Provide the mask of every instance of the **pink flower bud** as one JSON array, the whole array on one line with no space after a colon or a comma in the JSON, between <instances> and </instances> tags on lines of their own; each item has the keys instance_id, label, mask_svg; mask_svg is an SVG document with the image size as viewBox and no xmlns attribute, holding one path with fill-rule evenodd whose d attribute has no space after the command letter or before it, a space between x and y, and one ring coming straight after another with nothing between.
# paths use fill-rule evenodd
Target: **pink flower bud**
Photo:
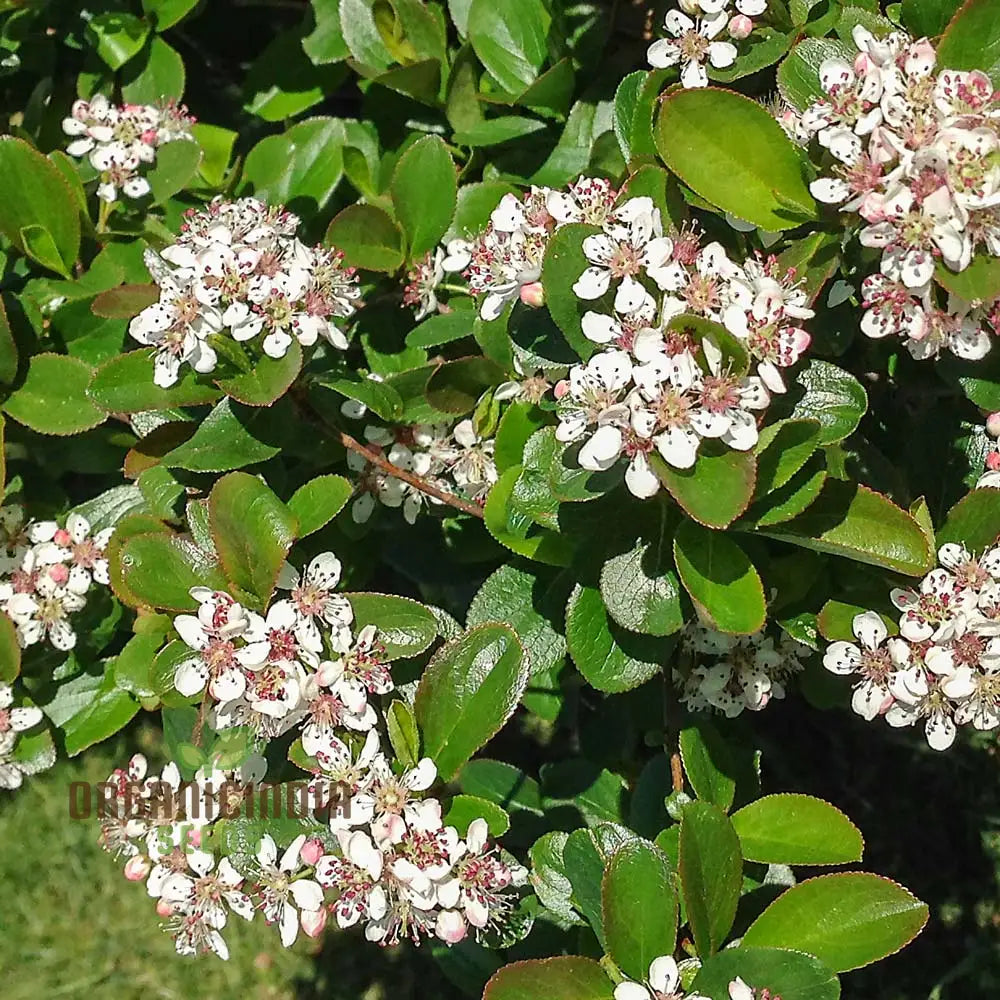
<instances>
[{"instance_id":1,"label":"pink flower bud","mask_svg":"<svg viewBox=\"0 0 1000 1000\"><path fill-rule=\"evenodd\" d=\"M991 471L1000 471L1000 452L994 451L989 453L986 460L986 467Z\"/></svg>"},{"instance_id":2,"label":"pink flower bud","mask_svg":"<svg viewBox=\"0 0 1000 1000\"><path fill-rule=\"evenodd\" d=\"M533 282L528 284L523 285L520 290L520 299L524 304L534 308L539 308L544 305L545 301L544 289L541 282Z\"/></svg>"},{"instance_id":3,"label":"pink flower bud","mask_svg":"<svg viewBox=\"0 0 1000 1000\"><path fill-rule=\"evenodd\" d=\"M141 881L145 879L150 869L150 863L148 858L143 855L136 855L129 859L124 868L125 877L130 881Z\"/></svg>"},{"instance_id":4,"label":"pink flower bud","mask_svg":"<svg viewBox=\"0 0 1000 1000\"><path fill-rule=\"evenodd\" d=\"M71 544L71 537L68 531L64 529L57 529L53 537L55 543L60 546L67 546Z\"/></svg>"},{"instance_id":5,"label":"pink flower bud","mask_svg":"<svg viewBox=\"0 0 1000 1000\"><path fill-rule=\"evenodd\" d=\"M300 916L301 927L306 935L311 938L316 938L321 934L325 926L327 918L327 910L324 908L314 911L301 911Z\"/></svg>"},{"instance_id":6,"label":"pink flower bud","mask_svg":"<svg viewBox=\"0 0 1000 1000\"><path fill-rule=\"evenodd\" d=\"M570 386L568 380L563 379L556 383L553 390L554 397L558 400L562 398L569 390Z\"/></svg>"},{"instance_id":7,"label":"pink flower bud","mask_svg":"<svg viewBox=\"0 0 1000 1000\"><path fill-rule=\"evenodd\" d=\"M989 435L995 438L1000 438L1000 411L996 411L988 415L986 422L986 430Z\"/></svg>"},{"instance_id":8,"label":"pink flower bud","mask_svg":"<svg viewBox=\"0 0 1000 1000\"><path fill-rule=\"evenodd\" d=\"M452 910L446 910L439 913L436 921L435 932L439 939L451 945L457 944L467 936L467 929L464 917L460 912Z\"/></svg>"},{"instance_id":9,"label":"pink flower bud","mask_svg":"<svg viewBox=\"0 0 1000 1000\"><path fill-rule=\"evenodd\" d=\"M742 40L747 38L751 33L753 29L753 20L746 15L738 14L732 17L728 25L728 32L730 37L736 40Z\"/></svg>"},{"instance_id":10,"label":"pink flower bud","mask_svg":"<svg viewBox=\"0 0 1000 1000\"><path fill-rule=\"evenodd\" d=\"M66 583L69 577L69 570L67 566L63 564L54 564L48 568L48 574L51 580L58 585L62 585Z\"/></svg>"},{"instance_id":11,"label":"pink flower bud","mask_svg":"<svg viewBox=\"0 0 1000 1000\"><path fill-rule=\"evenodd\" d=\"M188 841L191 846L195 848L200 848L202 841L202 831L198 826L188 831Z\"/></svg>"},{"instance_id":12,"label":"pink flower bud","mask_svg":"<svg viewBox=\"0 0 1000 1000\"><path fill-rule=\"evenodd\" d=\"M156 910L157 914L162 917L169 917L173 915L174 909L172 905L167 901L161 898L157 900Z\"/></svg>"},{"instance_id":13,"label":"pink flower bud","mask_svg":"<svg viewBox=\"0 0 1000 1000\"><path fill-rule=\"evenodd\" d=\"M325 851L323 843L317 838L310 838L305 841L300 851L300 857L303 862L308 865L314 866L323 855Z\"/></svg>"}]
</instances>

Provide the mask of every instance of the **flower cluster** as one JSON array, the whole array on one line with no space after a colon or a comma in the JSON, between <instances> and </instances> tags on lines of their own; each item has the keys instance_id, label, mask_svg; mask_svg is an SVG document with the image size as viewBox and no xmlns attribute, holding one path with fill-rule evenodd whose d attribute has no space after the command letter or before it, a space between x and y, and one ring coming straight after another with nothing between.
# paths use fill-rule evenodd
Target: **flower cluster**
<instances>
[{"instance_id":1,"label":"flower cluster","mask_svg":"<svg viewBox=\"0 0 1000 1000\"><path fill-rule=\"evenodd\" d=\"M369 695L392 691L391 675L382 660L374 626L367 626L352 638L353 611L347 599L335 592L341 573L341 562L331 553L322 553L314 558L301 575L286 565L277 584L289 595L271 604L264 616L248 610L227 593L196 587L190 592L199 605L197 613L176 616L173 627L192 653L177 664L173 684L186 697L206 691L214 703L214 724L217 730L247 725L263 737L275 737L298 723L304 723L303 740L336 724L363 731L375 725L375 712L368 702Z\"/></svg>"},{"instance_id":2,"label":"flower cluster","mask_svg":"<svg viewBox=\"0 0 1000 1000\"><path fill-rule=\"evenodd\" d=\"M494 439L480 437L471 419L464 419L449 430L446 425L421 425L388 428L372 424L366 425L363 434L367 446L383 454L389 463L404 471L412 473L443 492L463 497L477 503L484 503L490 489L499 477L493 457ZM358 491L351 508L352 519L359 524L369 520L378 502L390 508L401 508L406 522L413 524L426 503L441 504L439 500L373 464L358 452L348 451L347 466L358 475Z\"/></svg>"},{"instance_id":3,"label":"flower cluster","mask_svg":"<svg viewBox=\"0 0 1000 1000\"><path fill-rule=\"evenodd\" d=\"M650 963L647 980L642 984L627 980L623 981L614 990L614 1000L708 1000L700 994L685 992L681 984L683 967L693 961L689 960L678 964L672 956L666 955L656 958ZM738 976L728 986L729 1000L782 1000L778 996L770 994L769 990L763 990L759 995Z\"/></svg>"},{"instance_id":4,"label":"flower cluster","mask_svg":"<svg viewBox=\"0 0 1000 1000\"><path fill-rule=\"evenodd\" d=\"M214 371L218 362L217 349L225 345L212 337L226 331L232 341L224 347L227 354L241 352L240 345L260 339L261 351L271 358L283 358L294 340L311 347L321 337L340 350L347 349L347 339L335 321L353 315L360 292L354 270L344 266L342 251L305 245L295 236L300 219L280 206L271 207L251 197L228 202L218 197L203 210L189 211L177 241L158 254L148 250L145 261L160 290L159 301L142 310L129 324L129 333L137 342L155 348L154 382L166 388L175 383L185 362L201 374Z\"/></svg>"},{"instance_id":5,"label":"flower cluster","mask_svg":"<svg viewBox=\"0 0 1000 1000\"><path fill-rule=\"evenodd\" d=\"M697 623L687 625L682 635L682 647L693 664L692 669L685 674L674 672L681 691L681 700L690 711L718 710L732 719L746 710L761 711L773 698L784 699L787 680L804 669L803 660L813 652L809 647L789 637L774 638L762 631L746 636L723 633Z\"/></svg>"},{"instance_id":6,"label":"flower cluster","mask_svg":"<svg viewBox=\"0 0 1000 1000\"><path fill-rule=\"evenodd\" d=\"M936 52L927 38L915 42L899 32L879 40L859 25L852 32L859 54L852 65L841 58L826 59L820 66L820 81L826 96L804 112L803 124L837 162L832 175L811 182L815 198L859 215L865 224L858 235L862 245L881 250L880 272L865 279L862 289L865 311L861 330L870 337L901 336L912 356L930 359L946 349L965 359L983 358L1000 326L997 302L967 302L951 294L942 308L933 281L937 260L956 273L965 270L978 250L1000 257L1000 164L996 161L1000 145L1000 104L988 75L978 71L936 70Z\"/></svg>"},{"instance_id":7,"label":"flower cluster","mask_svg":"<svg viewBox=\"0 0 1000 1000\"><path fill-rule=\"evenodd\" d=\"M705 61L718 70L732 66L738 55L738 48L731 42L717 40L725 30L733 41L745 40L752 33L754 26L753 18L763 14L767 7L767 0L736 0L734 14L730 9L730 0L680 0L681 10L670 10L665 17L664 27L671 37L659 39L650 45L647 54L648 62L655 68L662 69L680 65L680 83L685 88L700 88L709 85Z\"/></svg>"},{"instance_id":8,"label":"flower cluster","mask_svg":"<svg viewBox=\"0 0 1000 1000\"><path fill-rule=\"evenodd\" d=\"M88 101L80 99L73 104L70 116L62 120L63 131L73 139L67 146L67 153L74 157L87 157L92 166L101 174L97 195L103 202L114 203L121 194L133 199L143 198L150 190L150 183L140 172L142 165L155 163L158 147L176 140L194 141L190 130L195 121L184 107L169 102L161 106L130 104L116 106L101 94Z\"/></svg>"},{"instance_id":9,"label":"flower cluster","mask_svg":"<svg viewBox=\"0 0 1000 1000\"><path fill-rule=\"evenodd\" d=\"M53 765L55 757L50 747L40 758L33 760L18 756L17 749L20 734L37 725L42 719L42 711L35 706L13 707L14 693L11 686L0 682L0 788L11 790L18 789L26 776Z\"/></svg>"},{"instance_id":10,"label":"flower cluster","mask_svg":"<svg viewBox=\"0 0 1000 1000\"><path fill-rule=\"evenodd\" d=\"M886 623L872 610L853 618L854 643L840 641L830 644L824 657L824 666L835 674L857 676L851 706L869 722L881 714L892 727L907 727L922 721L929 746L940 751L952 746L958 725L970 724L980 731L1000 727L1000 544L975 557L959 544L947 543L938 550L939 567L929 572L916 589L894 589L889 596L900 613L897 636L889 638Z\"/></svg>"},{"instance_id":11,"label":"flower cluster","mask_svg":"<svg viewBox=\"0 0 1000 1000\"><path fill-rule=\"evenodd\" d=\"M577 296L589 302L614 289L612 313L589 311L582 318L583 334L606 350L570 370L568 379L556 386L560 442L584 441L578 456L580 467L597 472L608 469L627 456L626 486L638 497L650 497L659 490L659 481L648 459L654 449L673 468L691 468L703 440L716 439L736 450L749 450L758 442L757 414L768 406L771 394L786 391L781 369L795 364L810 343L810 336L798 323L813 316L804 291L774 258L756 258L736 265L718 242L702 246L699 234L691 229L664 236L658 210L648 197L628 199L609 216L602 233L584 239L583 250L590 263L573 287ZM742 357L724 353L718 339L698 332L700 319L720 324L737 340ZM748 363L755 364L755 374L747 374Z\"/></svg>"},{"instance_id":12,"label":"flower cluster","mask_svg":"<svg viewBox=\"0 0 1000 1000\"><path fill-rule=\"evenodd\" d=\"M439 302L437 292L447 274L463 271L469 264L469 245L465 240L457 239L428 252L422 260L416 263L407 275L408 282L403 291L403 305L414 309L414 318L418 322L437 312L449 312L449 307Z\"/></svg>"},{"instance_id":13,"label":"flower cluster","mask_svg":"<svg viewBox=\"0 0 1000 1000\"><path fill-rule=\"evenodd\" d=\"M72 650L78 640L69 616L85 607L87 593L94 582L108 586L108 562L104 552L113 530L108 528L93 535L90 522L78 513L69 514L64 528L54 521L24 523L23 509L16 506L0 507L0 607L14 623L18 642L23 649L45 640L59 651Z\"/></svg>"},{"instance_id":14,"label":"flower cluster","mask_svg":"<svg viewBox=\"0 0 1000 1000\"><path fill-rule=\"evenodd\" d=\"M114 794L101 826L105 849L126 858L125 877L145 881L182 954L211 951L225 958L229 953L221 932L231 911L249 920L259 908L267 922L276 924L286 948L301 930L317 937L331 913L341 928L363 922L367 939L385 944L432 935L450 944L503 921L517 899L511 890L525 880L525 870L504 860L488 841L485 820L473 819L464 837L443 822L441 802L423 795L437 779L436 766L427 757L406 771L381 750L385 722L376 709L376 698L395 687L372 625L351 639L351 604L334 590L341 569L336 557L327 552L313 559L302 576L286 570L281 581L291 594L271 606L265 618L243 608L228 595L195 587L198 613L175 618L175 628L193 653L178 664L174 683L183 694L194 695L206 688L216 707L211 718L216 730L244 724L265 740L298 726L302 752L311 760L313 776L299 797L315 835L301 834L280 853L271 835L263 836L254 859L214 858L209 826L253 794L252 756L239 773L205 765L183 786L176 765L170 763L159 778L147 779L145 759L139 757L109 778Z\"/></svg>"},{"instance_id":15,"label":"flower cluster","mask_svg":"<svg viewBox=\"0 0 1000 1000\"><path fill-rule=\"evenodd\" d=\"M448 244L445 265L452 270L464 270L471 294L484 296L480 310L483 319L492 320L500 316L507 305L519 296L528 304L539 305L543 300L540 282L543 259L548 242L554 232L567 223L604 224L618 195L606 180L581 177L563 192L544 187L533 187L521 199L512 194L505 195L491 215L486 229L473 241L455 240Z\"/></svg>"}]
</instances>

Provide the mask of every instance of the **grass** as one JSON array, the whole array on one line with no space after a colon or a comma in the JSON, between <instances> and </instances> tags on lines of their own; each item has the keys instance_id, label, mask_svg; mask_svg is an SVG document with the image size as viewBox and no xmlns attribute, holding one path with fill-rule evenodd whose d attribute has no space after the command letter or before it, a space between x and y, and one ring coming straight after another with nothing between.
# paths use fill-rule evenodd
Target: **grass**
<instances>
[{"instance_id":1,"label":"grass","mask_svg":"<svg viewBox=\"0 0 1000 1000\"><path fill-rule=\"evenodd\" d=\"M143 886L126 881L118 863L97 845L97 820L72 820L69 816L69 784L74 781L101 782L139 746L155 763L159 746L152 730L139 729L130 739L119 738L26 781L18 793L0 799L0 882L5 891L0 920L0 970L4 1000L81 1000L190 1000L194 998L238 998L245 1000L405 1000L412 997L447 997L448 990L428 955L382 952L355 933L327 934L323 946L302 936L289 951L281 948L276 931L258 918L248 925L234 917L225 932L232 956L227 963L210 956L192 958L178 957Z\"/></svg>"}]
</instances>

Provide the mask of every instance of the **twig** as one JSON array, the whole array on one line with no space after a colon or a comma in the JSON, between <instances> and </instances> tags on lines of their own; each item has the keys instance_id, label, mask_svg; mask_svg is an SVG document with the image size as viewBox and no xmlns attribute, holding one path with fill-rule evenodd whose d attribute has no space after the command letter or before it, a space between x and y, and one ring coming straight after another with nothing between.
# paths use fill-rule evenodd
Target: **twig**
<instances>
[{"instance_id":1,"label":"twig","mask_svg":"<svg viewBox=\"0 0 1000 1000\"><path fill-rule=\"evenodd\" d=\"M206 688L199 709L198 715L195 723L192 729L192 743L197 747L201 747L204 725L205 725L209 702L209 694L207 686Z\"/></svg>"},{"instance_id":2,"label":"twig","mask_svg":"<svg viewBox=\"0 0 1000 1000\"><path fill-rule=\"evenodd\" d=\"M332 429L345 447L363 456L371 463L390 475L408 484L421 492L457 509L480 519L484 518L483 510L478 504L465 500L439 488L426 480L389 462L382 453L362 444L350 435L343 431Z\"/></svg>"}]
</instances>

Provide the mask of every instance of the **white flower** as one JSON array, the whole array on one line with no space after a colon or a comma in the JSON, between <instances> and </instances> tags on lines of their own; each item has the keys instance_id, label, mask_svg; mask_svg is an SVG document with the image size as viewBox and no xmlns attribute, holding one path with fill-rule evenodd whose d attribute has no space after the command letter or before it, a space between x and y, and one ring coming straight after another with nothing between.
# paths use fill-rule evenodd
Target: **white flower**
<instances>
[{"instance_id":1,"label":"white flower","mask_svg":"<svg viewBox=\"0 0 1000 1000\"><path fill-rule=\"evenodd\" d=\"M707 87L708 77L703 63L707 60L714 68L725 68L733 64L738 53L736 47L728 42L713 41L725 29L728 19L724 10L710 17L700 19L697 23L679 11L673 10L666 15L664 26L673 37L654 41L647 51L647 60L654 68L666 68L681 63L681 84L686 88Z\"/></svg>"},{"instance_id":2,"label":"white flower","mask_svg":"<svg viewBox=\"0 0 1000 1000\"><path fill-rule=\"evenodd\" d=\"M278 861L276 844L270 834L261 838L256 856L258 866L255 895L259 897L261 909L268 923L278 923L282 945L289 948L297 936L300 917L304 919L307 914L320 910L323 905L323 892L320 884L313 879L301 877L300 851L307 838L303 834L294 839Z\"/></svg>"},{"instance_id":3,"label":"white flower","mask_svg":"<svg viewBox=\"0 0 1000 1000\"><path fill-rule=\"evenodd\" d=\"M898 644L883 648L888 631L880 616L874 612L868 611L854 617L851 627L861 646L839 640L828 647L823 660L824 666L833 673L843 675L858 674L861 679L855 688L851 708L869 722L890 706L892 698L889 689L889 681L895 669L900 666ZM895 659L892 654L894 647L898 651Z\"/></svg>"},{"instance_id":4,"label":"white flower","mask_svg":"<svg viewBox=\"0 0 1000 1000\"><path fill-rule=\"evenodd\" d=\"M326 626L333 652L346 652L351 640L350 625L353 620L353 610L348 599L334 592L343 571L340 561L331 551L313 557L300 579L293 569L279 577L278 586L290 590L290 601L297 617L295 632L297 639L307 649L318 654L323 652L321 625Z\"/></svg>"}]
</instances>

